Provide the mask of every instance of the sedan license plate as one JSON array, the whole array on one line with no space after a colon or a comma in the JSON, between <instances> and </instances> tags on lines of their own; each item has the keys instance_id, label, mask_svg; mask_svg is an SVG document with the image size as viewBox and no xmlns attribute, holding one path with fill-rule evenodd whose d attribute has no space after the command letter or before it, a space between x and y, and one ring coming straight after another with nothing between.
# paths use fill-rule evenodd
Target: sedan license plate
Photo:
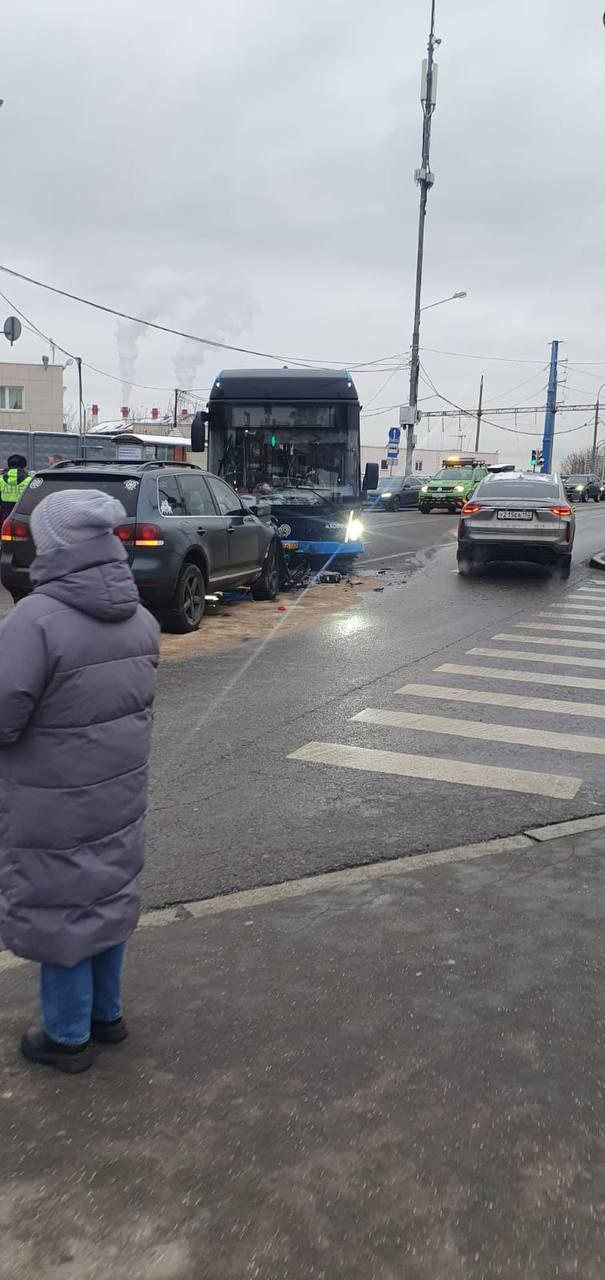
<instances>
[{"instance_id":1,"label":"sedan license plate","mask_svg":"<svg viewBox=\"0 0 605 1280\"><path fill-rule=\"evenodd\" d=\"M499 520L521 521L531 521L533 517L533 511L511 510L500 510L496 513Z\"/></svg>"}]
</instances>

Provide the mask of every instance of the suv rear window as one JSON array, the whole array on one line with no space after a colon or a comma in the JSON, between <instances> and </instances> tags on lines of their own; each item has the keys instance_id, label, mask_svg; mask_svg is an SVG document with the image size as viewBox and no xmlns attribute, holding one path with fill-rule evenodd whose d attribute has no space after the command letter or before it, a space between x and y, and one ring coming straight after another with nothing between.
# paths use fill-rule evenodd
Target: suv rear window
<instances>
[{"instance_id":1,"label":"suv rear window","mask_svg":"<svg viewBox=\"0 0 605 1280\"><path fill-rule=\"evenodd\" d=\"M72 489L98 489L118 499L125 508L127 516L134 516L136 512L140 480L132 476L122 477L100 473L78 472L70 473L50 473L34 476L30 484L23 494L18 506L19 514L29 515L41 501L51 493Z\"/></svg>"}]
</instances>

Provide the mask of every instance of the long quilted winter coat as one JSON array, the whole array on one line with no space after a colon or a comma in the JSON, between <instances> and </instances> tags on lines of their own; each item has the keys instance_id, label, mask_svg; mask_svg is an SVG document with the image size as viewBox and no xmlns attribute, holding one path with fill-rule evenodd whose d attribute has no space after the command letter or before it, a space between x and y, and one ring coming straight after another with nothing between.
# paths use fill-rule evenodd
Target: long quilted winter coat
<instances>
[{"instance_id":1,"label":"long quilted winter coat","mask_svg":"<svg viewBox=\"0 0 605 1280\"><path fill-rule=\"evenodd\" d=\"M37 961L71 966L127 939L137 924L139 908L138 876L143 864L148 763L159 640L158 624L141 605L123 548L113 533L37 557L30 572L36 589L0 624L0 937L15 954Z\"/></svg>"}]
</instances>

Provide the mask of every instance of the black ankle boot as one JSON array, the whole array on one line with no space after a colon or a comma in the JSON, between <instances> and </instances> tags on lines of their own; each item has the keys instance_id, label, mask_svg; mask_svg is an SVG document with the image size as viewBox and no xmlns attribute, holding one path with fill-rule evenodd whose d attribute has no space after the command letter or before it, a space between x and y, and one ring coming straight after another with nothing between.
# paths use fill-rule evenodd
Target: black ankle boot
<instances>
[{"instance_id":1,"label":"black ankle boot","mask_svg":"<svg viewBox=\"0 0 605 1280\"><path fill-rule=\"evenodd\" d=\"M67 1046L54 1041L41 1029L32 1028L23 1035L21 1042L21 1052L28 1061L36 1064L49 1066L66 1073L80 1073L85 1071L93 1065L94 1057L91 1046L90 1041L81 1046Z\"/></svg>"},{"instance_id":2,"label":"black ankle boot","mask_svg":"<svg viewBox=\"0 0 605 1280\"><path fill-rule=\"evenodd\" d=\"M128 1030L124 1019L121 1017L112 1021L102 1021L93 1019L91 1026L91 1035L93 1040L99 1043L110 1045L114 1045L124 1042L128 1036Z\"/></svg>"}]
</instances>

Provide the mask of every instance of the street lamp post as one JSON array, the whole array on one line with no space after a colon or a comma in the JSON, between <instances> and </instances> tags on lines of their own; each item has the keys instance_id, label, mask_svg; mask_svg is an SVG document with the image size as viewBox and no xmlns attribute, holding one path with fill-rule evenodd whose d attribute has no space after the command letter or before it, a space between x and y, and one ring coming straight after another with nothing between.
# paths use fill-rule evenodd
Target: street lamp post
<instances>
[{"instance_id":1,"label":"street lamp post","mask_svg":"<svg viewBox=\"0 0 605 1280\"><path fill-rule=\"evenodd\" d=\"M466 291L458 291L447 297L431 304L428 304L420 308L420 311L423 312L434 307L442 305L452 300L463 299L468 296Z\"/></svg>"},{"instance_id":2,"label":"street lamp post","mask_svg":"<svg viewBox=\"0 0 605 1280\"><path fill-rule=\"evenodd\" d=\"M400 411L401 424L407 427L407 440L405 474L410 475L412 468L414 441L416 427L420 363L419 357L420 345L420 325L425 223L428 193L434 183L434 176L430 168L430 148L432 116L436 105L436 68L434 64L435 36L435 0L431 0L431 17L427 59L423 67L421 94L423 117L421 165L415 175L420 191L414 317L410 369L409 404Z\"/></svg>"},{"instance_id":3,"label":"street lamp post","mask_svg":"<svg viewBox=\"0 0 605 1280\"><path fill-rule=\"evenodd\" d=\"M599 388L596 399L594 423L592 455L592 470L594 471L596 467L597 443L598 428L599 424L600 400L601 393L605 387L605 382Z\"/></svg>"}]
</instances>

